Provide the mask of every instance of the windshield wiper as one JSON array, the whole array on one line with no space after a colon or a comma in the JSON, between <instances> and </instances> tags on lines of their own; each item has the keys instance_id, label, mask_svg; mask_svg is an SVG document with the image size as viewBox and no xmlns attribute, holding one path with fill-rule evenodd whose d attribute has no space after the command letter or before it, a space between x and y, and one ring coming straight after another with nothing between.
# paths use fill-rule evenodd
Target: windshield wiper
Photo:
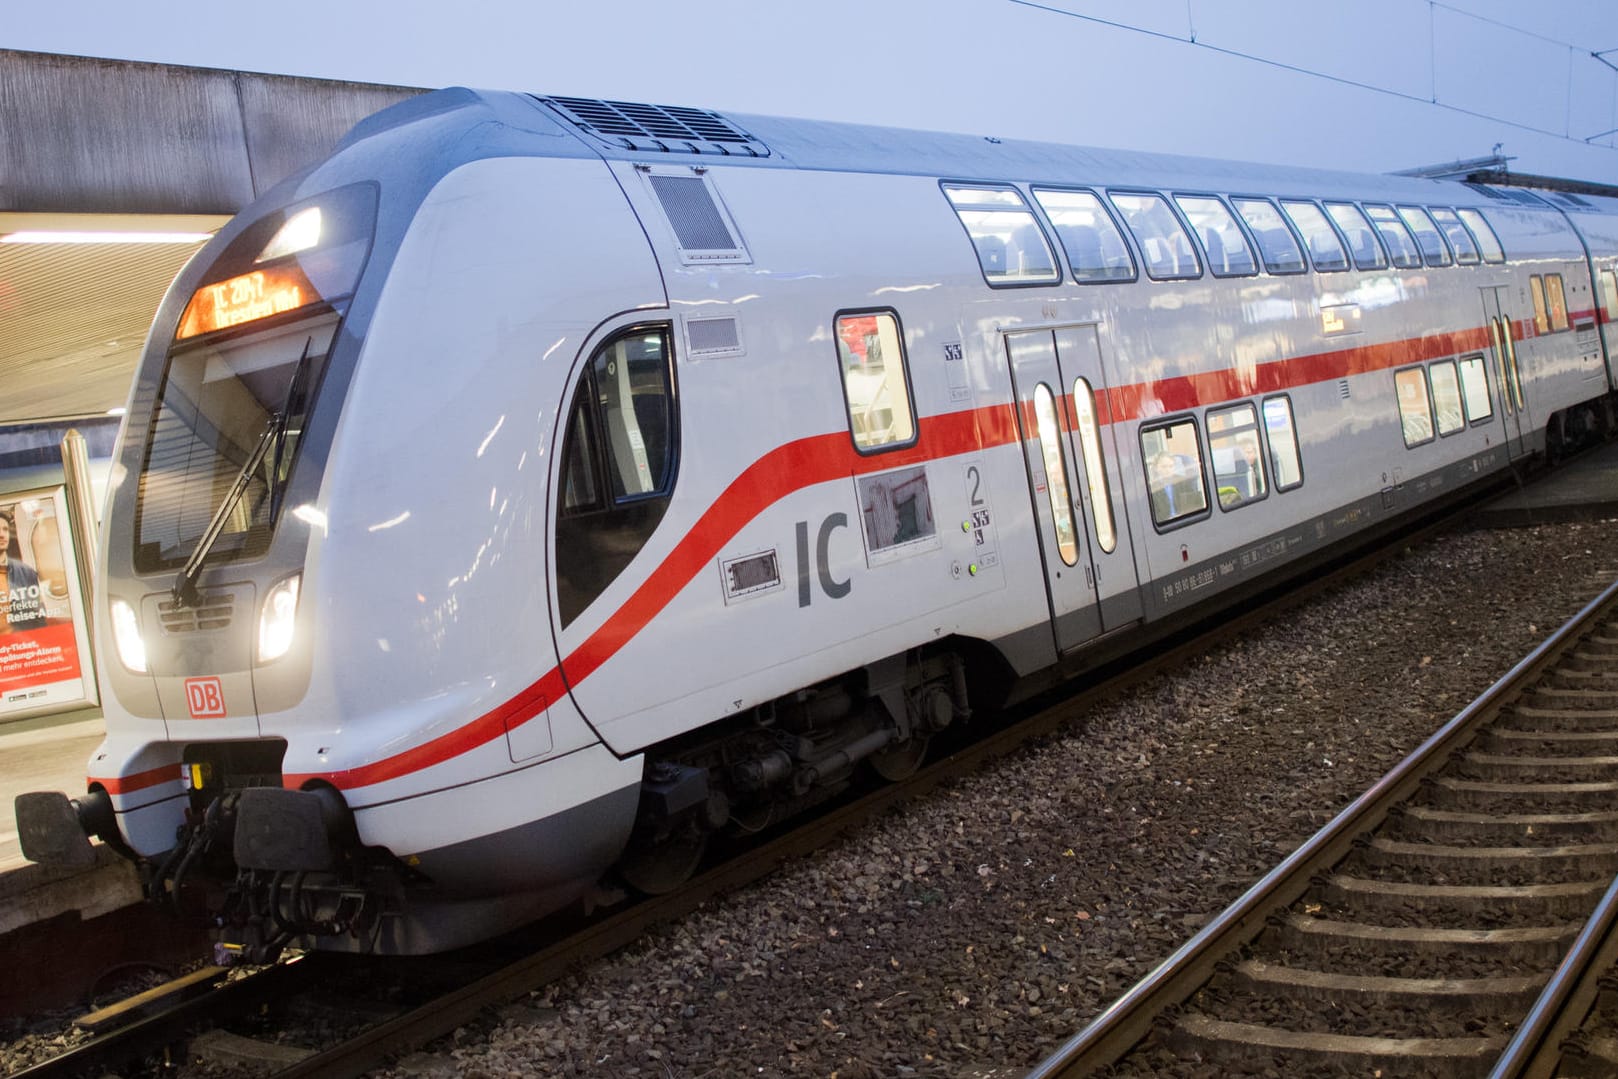
<instances>
[{"instance_id":1,"label":"windshield wiper","mask_svg":"<svg viewBox=\"0 0 1618 1079\"><path fill-rule=\"evenodd\" d=\"M205 562L230 515L248 488L255 473L272 447L276 450L272 466L279 471L284 442L294 400L299 397L307 379L312 338L307 339L280 409L270 417L223 500L217 508L197 545L176 578L171 593L176 607L196 607L201 603L196 583ZM271 511L270 520L274 519L280 492L276 476L270 478Z\"/></svg>"}]
</instances>

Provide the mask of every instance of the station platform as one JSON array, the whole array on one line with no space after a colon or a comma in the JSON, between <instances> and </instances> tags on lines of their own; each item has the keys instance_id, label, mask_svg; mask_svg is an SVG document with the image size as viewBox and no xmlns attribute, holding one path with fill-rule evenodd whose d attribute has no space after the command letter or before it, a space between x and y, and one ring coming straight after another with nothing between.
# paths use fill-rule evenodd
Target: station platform
<instances>
[{"instance_id":1,"label":"station platform","mask_svg":"<svg viewBox=\"0 0 1618 1079\"><path fill-rule=\"evenodd\" d=\"M1522 526L1575 521L1587 521L1618 517L1618 441L1595 448L1547 473L1536 476L1516 490L1494 500L1477 511L1474 518L1478 524L1487 527Z\"/></svg>"},{"instance_id":2,"label":"station platform","mask_svg":"<svg viewBox=\"0 0 1618 1079\"><path fill-rule=\"evenodd\" d=\"M12 805L15 795L31 791L60 790L75 798L84 792L87 759L105 733L100 710L92 708L62 715L0 723L0 875L29 863L22 857Z\"/></svg>"},{"instance_id":3,"label":"station platform","mask_svg":"<svg viewBox=\"0 0 1618 1079\"><path fill-rule=\"evenodd\" d=\"M129 864L97 842L95 864L89 871L52 869L28 862L21 853L13 805L15 795L29 791L60 790L72 797L83 793L88 758L105 733L100 710L88 709L79 712L0 725L0 936L71 911L89 919L140 899L138 882Z\"/></svg>"}]
</instances>

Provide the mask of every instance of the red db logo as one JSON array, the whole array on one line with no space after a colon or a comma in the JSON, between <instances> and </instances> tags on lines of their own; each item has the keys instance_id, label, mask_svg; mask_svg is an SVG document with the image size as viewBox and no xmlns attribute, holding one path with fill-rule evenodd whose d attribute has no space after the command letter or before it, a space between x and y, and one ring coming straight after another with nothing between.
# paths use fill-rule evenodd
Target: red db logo
<instances>
[{"instance_id":1,"label":"red db logo","mask_svg":"<svg viewBox=\"0 0 1618 1079\"><path fill-rule=\"evenodd\" d=\"M221 682L218 677L186 679L184 685L190 718L199 719L224 718L226 713Z\"/></svg>"}]
</instances>

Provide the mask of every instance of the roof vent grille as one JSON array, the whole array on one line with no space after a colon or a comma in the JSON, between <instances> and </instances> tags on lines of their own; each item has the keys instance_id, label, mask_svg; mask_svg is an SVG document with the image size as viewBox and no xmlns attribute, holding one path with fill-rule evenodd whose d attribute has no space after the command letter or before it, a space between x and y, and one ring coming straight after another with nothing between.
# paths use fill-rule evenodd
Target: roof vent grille
<instances>
[{"instance_id":1,"label":"roof vent grille","mask_svg":"<svg viewBox=\"0 0 1618 1079\"><path fill-rule=\"evenodd\" d=\"M553 109L584 132L609 145L626 150L761 158L770 156L768 148L718 114L701 109L566 97L538 97L539 101Z\"/></svg>"}]
</instances>

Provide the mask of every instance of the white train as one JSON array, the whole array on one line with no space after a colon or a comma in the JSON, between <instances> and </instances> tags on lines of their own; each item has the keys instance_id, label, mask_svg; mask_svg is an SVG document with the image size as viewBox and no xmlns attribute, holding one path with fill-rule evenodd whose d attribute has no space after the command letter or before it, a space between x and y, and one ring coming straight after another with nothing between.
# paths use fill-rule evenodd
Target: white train
<instances>
[{"instance_id":1,"label":"white train","mask_svg":"<svg viewBox=\"0 0 1618 1079\"><path fill-rule=\"evenodd\" d=\"M1513 465L1612 425L1618 334L1618 199L1086 149L617 103L450 89L400 104L360 124L328 160L277 188L221 232L180 276L158 314L134 388L103 535L97 622L108 737L89 762L88 795L25 795L18 813L33 857L72 858L93 832L142 861L156 897L212 880L225 939L258 957L287 944L406 953L448 948L573 901L606 878L661 891L690 871L713 832L753 829L841 788L859 765L896 778L917 766L931 736L972 711L1115 656Z\"/></svg>"}]
</instances>

